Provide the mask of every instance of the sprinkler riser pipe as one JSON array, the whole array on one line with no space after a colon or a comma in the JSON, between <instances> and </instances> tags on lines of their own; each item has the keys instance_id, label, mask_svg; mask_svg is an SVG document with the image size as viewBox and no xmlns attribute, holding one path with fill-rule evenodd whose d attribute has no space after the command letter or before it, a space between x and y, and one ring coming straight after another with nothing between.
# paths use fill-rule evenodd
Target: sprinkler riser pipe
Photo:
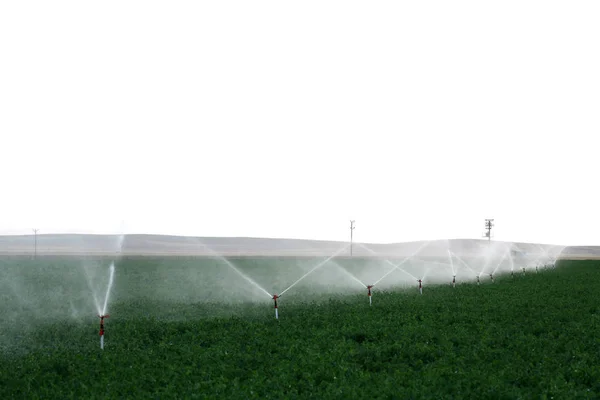
<instances>
[{"instance_id":1,"label":"sprinkler riser pipe","mask_svg":"<svg viewBox=\"0 0 600 400\"><path fill-rule=\"evenodd\" d=\"M372 305L372 294L371 289L372 289L374 285L369 285L367 286L369 301L370 305Z\"/></svg>"},{"instance_id":2,"label":"sprinkler riser pipe","mask_svg":"<svg viewBox=\"0 0 600 400\"><path fill-rule=\"evenodd\" d=\"M277 301L280 296L279 296L276 294L274 294L272 298L274 302L275 316L276 319L278 319L278 303Z\"/></svg>"},{"instance_id":3,"label":"sprinkler riser pipe","mask_svg":"<svg viewBox=\"0 0 600 400\"><path fill-rule=\"evenodd\" d=\"M107 315L99 315L100 321L100 329L99 333L100 339L100 346L102 350L104 347L104 332L105 334L104 325L104 319L109 317L108 313Z\"/></svg>"}]
</instances>

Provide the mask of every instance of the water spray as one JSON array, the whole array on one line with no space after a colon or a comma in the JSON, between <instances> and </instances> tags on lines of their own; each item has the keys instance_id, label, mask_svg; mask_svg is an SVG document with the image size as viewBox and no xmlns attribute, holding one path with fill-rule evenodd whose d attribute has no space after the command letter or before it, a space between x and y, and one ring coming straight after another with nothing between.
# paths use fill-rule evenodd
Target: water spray
<instances>
[{"instance_id":1,"label":"water spray","mask_svg":"<svg viewBox=\"0 0 600 400\"><path fill-rule=\"evenodd\" d=\"M244 279L252 285L271 298L271 294L265 289L252 279L241 271L231 262L228 259L216 252L208 246L196 239L199 244L201 245L220 261L224 261L227 266L233 270Z\"/></svg>"},{"instance_id":2,"label":"water spray","mask_svg":"<svg viewBox=\"0 0 600 400\"><path fill-rule=\"evenodd\" d=\"M306 277L312 273L317 269L320 268L325 265L332 259L338 255L345 250L349 246L345 246L341 248L336 252L325 260L318 264L298 279L287 288L280 293L279 297L292 288Z\"/></svg>"},{"instance_id":3,"label":"water spray","mask_svg":"<svg viewBox=\"0 0 600 400\"><path fill-rule=\"evenodd\" d=\"M461 258L457 255L450 251L449 251L452 256L454 257L463 265L475 274L477 275L479 273L476 271L472 268Z\"/></svg>"},{"instance_id":4,"label":"water spray","mask_svg":"<svg viewBox=\"0 0 600 400\"><path fill-rule=\"evenodd\" d=\"M390 274L396 270L399 270L410 276L411 278L416 279L416 277L400 267L405 263L412 259L416 255L425 247L429 245L430 241L428 241L423 244L413 253L408 257L405 258L397 265L386 259L383 260L388 264L392 266L392 269L391 269L377 280L373 285L377 284ZM377 253L372 250L364 245L359 245L363 248L367 250L373 254L377 255Z\"/></svg>"},{"instance_id":5,"label":"water spray","mask_svg":"<svg viewBox=\"0 0 600 400\"><path fill-rule=\"evenodd\" d=\"M369 285L367 286L369 301L371 307L372 304L372 296L371 289L372 289L374 285Z\"/></svg>"},{"instance_id":6,"label":"water spray","mask_svg":"<svg viewBox=\"0 0 600 400\"><path fill-rule=\"evenodd\" d=\"M422 280L420 279L418 279L419 287L419 292L422 296Z\"/></svg>"},{"instance_id":7,"label":"water spray","mask_svg":"<svg viewBox=\"0 0 600 400\"><path fill-rule=\"evenodd\" d=\"M104 347L104 332L105 334L104 325L104 320L105 318L109 318L109 315L107 314L105 315L98 315L98 316L100 319L100 329L99 333L100 339L100 347L103 351Z\"/></svg>"},{"instance_id":8,"label":"water spray","mask_svg":"<svg viewBox=\"0 0 600 400\"><path fill-rule=\"evenodd\" d=\"M276 319L278 319L278 306L277 299L281 296L279 296L276 294L274 294L272 298L274 302L275 316Z\"/></svg>"}]
</instances>

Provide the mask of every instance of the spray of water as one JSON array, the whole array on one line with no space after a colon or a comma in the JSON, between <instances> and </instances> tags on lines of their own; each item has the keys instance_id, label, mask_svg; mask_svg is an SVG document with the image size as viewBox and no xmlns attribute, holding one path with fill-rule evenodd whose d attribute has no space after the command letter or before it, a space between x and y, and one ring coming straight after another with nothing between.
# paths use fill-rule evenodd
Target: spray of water
<instances>
[{"instance_id":1,"label":"spray of water","mask_svg":"<svg viewBox=\"0 0 600 400\"><path fill-rule=\"evenodd\" d=\"M104 303L101 313L99 309L98 312L99 310L99 315L106 315L107 307L110 294L111 290L114 280L114 275L115 269L114 262L112 262L110 267L109 270L109 280L105 296Z\"/></svg>"},{"instance_id":2,"label":"spray of water","mask_svg":"<svg viewBox=\"0 0 600 400\"><path fill-rule=\"evenodd\" d=\"M508 250L510 253L509 257L509 261L511 269L511 272L514 271L514 262L512 254L513 248L514 247L510 247Z\"/></svg>"},{"instance_id":3,"label":"spray of water","mask_svg":"<svg viewBox=\"0 0 600 400\"><path fill-rule=\"evenodd\" d=\"M125 240L125 236L126 235L122 234L118 236L117 242L117 246L119 255L121 255L123 251L123 248Z\"/></svg>"},{"instance_id":4,"label":"spray of water","mask_svg":"<svg viewBox=\"0 0 600 400\"><path fill-rule=\"evenodd\" d=\"M281 292L279 296L281 296L286 292L289 290L306 277L316 270L329 262L330 260L338 255L349 247L349 245L346 245L335 253L329 257L325 260L318 264L306 273L293 283L287 288Z\"/></svg>"},{"instance_id":5,"label":"spray of water","mask_svg":"<svg viewBox=\"0 0 600 400\"><path fill-rule=\"evenodd\" d=\"M540 244L536 245L541 249L544 254L544 256L537 259L539 260L540 258L543 259L543 264L549 263L554 264L564 248L563 246L551 246L555 248L557 247L561 249L560 250L557 254L553 255L550 254L551 249L547 250L543 248Z\"/></svg>"},{"instance_id":6,"label":"spray of water","mask_svg":"<svg viewBox=\"0 0 600 400\"><path fill-rule=\"evenodd\" d=\"M417 278L416 277L400 267L411 259L430 243L429 241L428 241L423 244L413 253L408 257L406 257L403 261L396 265L395 265L388 260L384 260L394 267L380 278L373 284L375 285L382 281L382 280L393 272L398 269L410 276L412 279L417 280ZM373 251L371 250L367 248L368 250Z\"/></svg>"},{"instance_id":7,"label":"spray of water","mask_svg":"<svg viewBox=\"0 0 600 400\"><path fill-rule=\"evenodd\" d=\"M504 253L504 254L496 266L492 273L493 274L495 274L506 257L509 253L509 252L507 249Z\"/></svg>"},{"instance_id":8,"label":"spray of water","mask_svg":"<svg viewBox=\"0 0 600 400\"><path fill-rule=\"evenodd\" d=\"M485 254L484 255L485 262L483 264L481 269L479 273L476 274L479 276L481 276L487 268L491 261L492 256L491 252L488 247L488 252Z\"/></svg>"},{"instance_id":9,"label":"spray of water","mask_svg":"<svg viewBox=\"0 0 600 400\"><path fill-rule=\"evenodd\" d=\"M452 271L453 275L456 275L456 272L454 267L452 254L448 248L448 253L450 264Z\"/></svg>"},{"instance_id":10,"label":"spray of water","mask_svg":"<svg viewBox=\"0 0 600 400\"><path fill-rule=\"evenodd\" d=\"M223 262L240 276L252 285L258 289L270 298L273 298L271 294L256 282L241 271L232 263L227 259L213 250L209 247L203 243L198 240L198 242L215 257Z\"/></svg>"},{"instance_id":11,"label":"spray of water","mask_svg":"<svg viewBox=\"0 0 600 400\"><path fill-rule=\"evenodd\" d=\"M422 282L425 282L427 276L430 270L430 268L427 268L425 271L425 272L422 278Z\"/></svg>"},{"instance_id":12,"label":"spray of water","mask_svg":"<svg viewBox=\"0 0 600 400\"><path fill-rule=\"evenodd\" d=\"M89 269L87 265L84 265L84 271L87 283L89 288L91 292L95 307L99 314L101 313L101 307L100 300L99 300L95 286L92 281L92 277L90 273Z\"/></svg>"},{"instance_id":13,"label":"spray of water","mask_svg":"<svg viewBox=\"0 0 600 400\"><path fill-rule=\"evenodd\" d=\"M392 269L377 281L374 285L379 282L388 275L397 269L398 269L402 272L406 273L408 275L412 278L416 279L414 276L404 269L399 267L408 261L422 249L426 245L422 245L419 249L408 257L406 257L403 261L398 264L394 264L389 260L384 258L383 261L390 265ZM369 248L361 244L358 245L367 250L373 255L380 256L376 252Z\"/></svg>"},{"instance_id":14,"label":"spray of water","mask_svg":"<svg viewBox=\"0 0 600 400\"><path fill-rule=\"evenodd\" d=\"M361 285L365 288L367 288L367 285L365 284L359 279L354 275L347 270L342 266L332 261L331 262L332 264L336 266L341 270L349 277Z\"/></svg>"},{"instance_id":15,"label":"spray of water","mask_svg":"<svg viewBox=\"0 0 600 400\"><path fill-rule=\"evenodd\" d=\"M451 252L452 255L466 267L473 272L476 276L481 276L476 271L472 269L469 265L458 256L455 253Z\"/></svg>"}]
</instances>

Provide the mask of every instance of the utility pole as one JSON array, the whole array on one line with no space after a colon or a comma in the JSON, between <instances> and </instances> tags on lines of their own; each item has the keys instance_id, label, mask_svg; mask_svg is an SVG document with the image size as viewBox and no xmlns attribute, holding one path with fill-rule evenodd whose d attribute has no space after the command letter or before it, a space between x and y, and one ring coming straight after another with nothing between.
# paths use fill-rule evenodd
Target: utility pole
<instances>
[{"instance_id":1,"label":"utility pole","mask_svg":"<svg viewBox=\"0 0 600 400\"><path fill-rule=\"evenodd\" d=\"M355 228L354 224L355 222L354 220L350 220L350 254L352 257L353 253L353 231Z\"/></svg>"},{"instance_id":2,"label":"utility pole","mask_svg":"<svg viewBox=\"0 0 600 400\"><path fill-rule=\"evenodd\" d=\"M484 233L484 237L486 237L488 238L488 242L491 241L491 231L494 225L493 221L495 220L493 219L485 219L485 228L487 232Z\"/></svg>"},{"instance_id":3,"label":"utility pole","mask_svg":"<svg viewBox=\"0 0 600 400\"><path fill-rule=\"evenodd\" d=\"M37 231L38 233L39 229L33 229L34 235L34 259L36 259L37 255Z\"/></svg>"}]
</instances>

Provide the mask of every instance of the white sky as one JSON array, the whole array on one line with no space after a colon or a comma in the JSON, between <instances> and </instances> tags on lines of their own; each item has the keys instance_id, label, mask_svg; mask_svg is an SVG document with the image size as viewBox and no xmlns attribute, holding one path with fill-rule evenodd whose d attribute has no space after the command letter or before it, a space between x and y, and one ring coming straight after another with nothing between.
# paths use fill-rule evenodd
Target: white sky
<instances>
[{"instance_id":1,"label":"white sky","mask_svg":"<svg viewBox=\"0 0 600 400\"><path fill-rule=\"evenodd\" d=\"M350 219L356 219L356 241L387 242L424 239L481 237L485 218L496 218L495 239L571 245L599 244L598 190L600 107L600 5L599 1L338 1L313 1L150 1L62 2L5 1L0 4L0 234L61 232L126 233L157 233L208 236L251 236L346 240Z\"/></svg>"}]
</instances>

